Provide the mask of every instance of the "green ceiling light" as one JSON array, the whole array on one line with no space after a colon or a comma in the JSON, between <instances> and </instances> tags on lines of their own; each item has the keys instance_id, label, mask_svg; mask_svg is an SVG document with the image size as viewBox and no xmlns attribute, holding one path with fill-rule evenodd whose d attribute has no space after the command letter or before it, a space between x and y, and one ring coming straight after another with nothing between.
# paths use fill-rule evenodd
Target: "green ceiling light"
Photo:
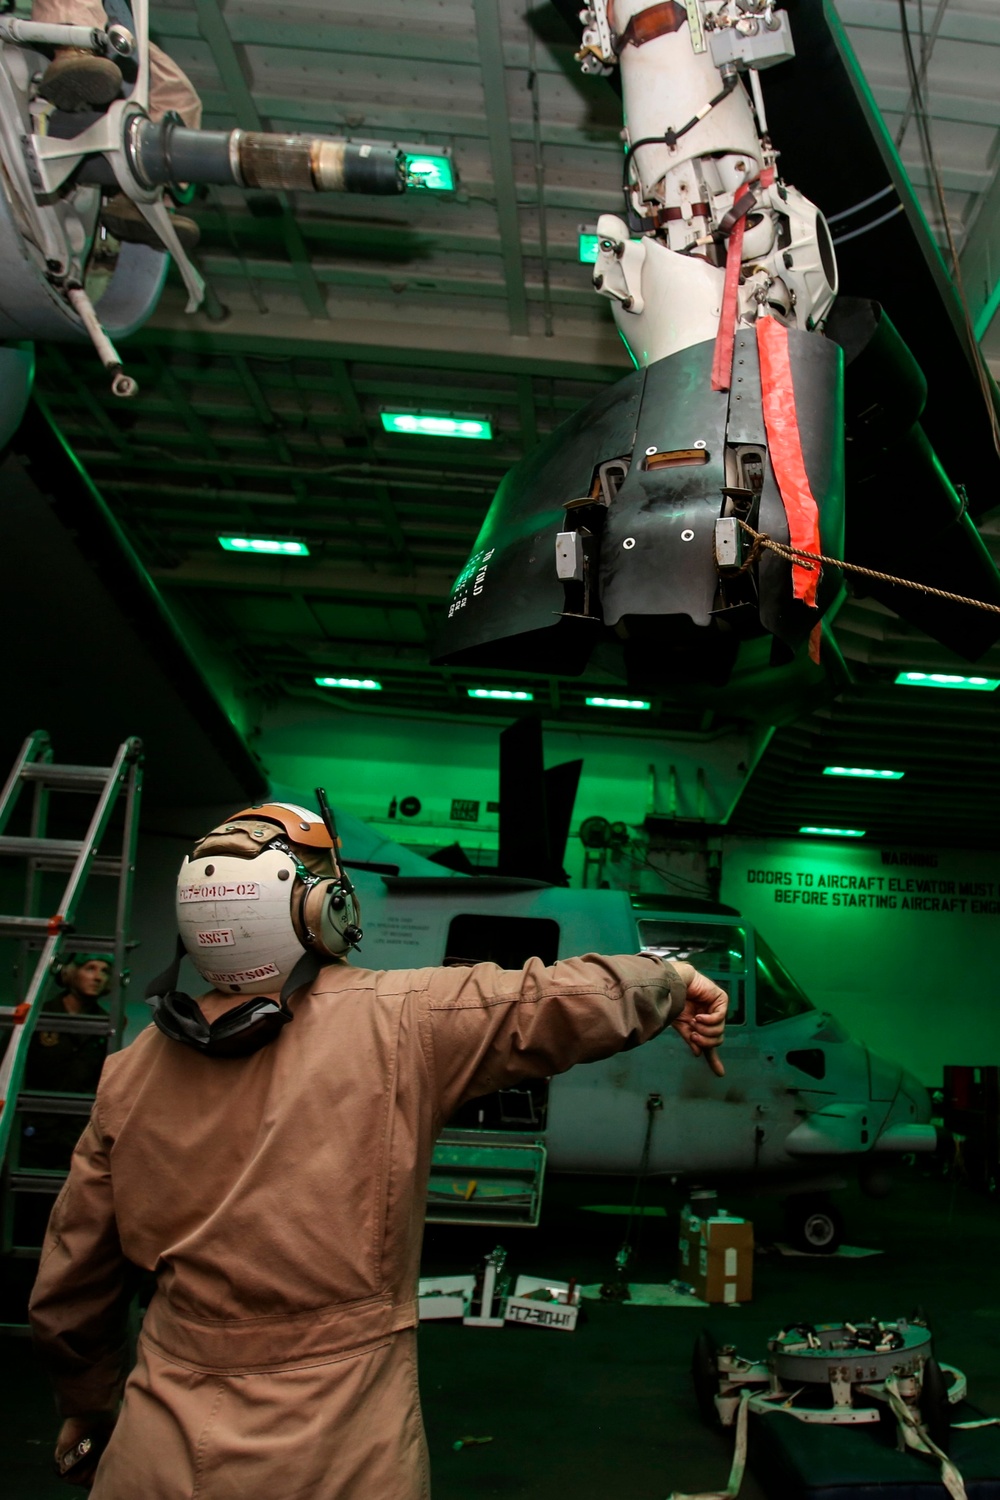
<instances>
[{"instance_id":1,"label":"green ceiling light","mask_svg":"<svg viewBox=\"0 0 1000 1500\"><path fill-rule=\"evenodd\" d=\"M309 546L300 539L230 536L218 535L218 541L223 550L252 554L292 556L309 556Z\"/></svg>"},{"instance_id":2,"label":"green ceiling light","mask_svg":"<svg viewBox=\"0 0 1000 1500\"><path fill-rule=\"evenodd\" d=\"M596 233L590 233L580 232L578 240L578 259L580 264L592 264L596 263L598 253L599 237Z\"/></svg>"},{"instance_id":3,"label":"green ceiling light","mask_svg":"<svg viewBox=\"0 0 1000 1500\"><path fill-rule=\"evenodd\" d=\"M992 691L1000 687L1000 680L981 676L964 676L955 674L936 672L906 671L898 674L895 680L895 685L915 685L923 687L985 691Z\"/></svg>"},{"instance_id":4,"label":"green ceiling light","mask_svg":"<svg viewBox=\"0 0 1000 1500\"><path fill-rule=\"evenodd\" d=\"M823 774L828 776L877 780L897 781L903 779L905 773L900 771L838 766L826 766Z\"/></svg>"},{"instance_id":5,"label":"green ceiling light","mask_svg":"<svg viewBox=\"0 0 1000 1500\"><path fill-rule=\"evenodd\" d=\"M578 263L583 264L595 264L598 257L600 238L597 233L580 230L578 237ZM633 243L639 243L641 237L633 236L631 238Z\"/></svg>"},{"instance_id":6,"label":"green ceiling light","mask_svg":"<svg viewBox=\"0 0 1000 1500\"><path fill-rule=\"evenodd\" d=\"M596 696L586 698L585 702L587 706L616 709L649 710L652 704L648 701Z\"/></svg>"},{"instance_id":7,"label":"green ceiling light","mask_svg":"<svg viewBox=\"0 0 1000 1500\"><path fill-rule=\"evenodd\" d=\"M491 440L493 436L490 420L455 414L437 414L412 411L408 412L383 411L380 416L385 432L399 434L479 440Z\"/></svg>"},{"instance_id":8,"label":"green ceiling light","mask_svg":"<svg viewBox=\"0 0 1000 1500\"><path fill-rule=\"evenodd\" d=\"M378 681L371 679L362 679L346 677L335 677L319 676L314 679L316 684L320 687L359 690L382 691L382 684Z\"/></svg>"},{"instance_id":9,"label":"green ceiling light","mask_svg":"<svg viewBox=\"0 0 1000 1500\"><path fill-rule=\"evenodd\" d=\"M470 698L506 701L533 701L534 696L531 692L519 690L476 688L471 688L466 691Z\"/></svg>"},{"instance_id":10,"label":"green ceiling light","mask_svg":"<svg viewBox=\"0 0 1000 1500\"><path fill-rule=\"evenodd\" d=\"M447 155L436 152L408 152L405 157L409 188L448 192L455 191L455 179L452 161Z\"/></svg>"},{"instance_id":11,"label":"green ceiling light","mask_svg":"<svg viewBox=\"0 0 1000 1500\"><path fill-rule=\"evenodd\" d=\"M861 838L865 836L865 831L861 830L816 826L803 826L798 829L799 834L849 838Z\"/></svg>"}]
</instances>

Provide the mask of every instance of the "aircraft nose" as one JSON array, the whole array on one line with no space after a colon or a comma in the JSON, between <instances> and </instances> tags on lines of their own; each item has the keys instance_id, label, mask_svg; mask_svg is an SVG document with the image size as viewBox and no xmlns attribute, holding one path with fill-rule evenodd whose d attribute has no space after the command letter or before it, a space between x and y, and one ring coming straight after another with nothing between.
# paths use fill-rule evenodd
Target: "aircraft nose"
<instances>
[{"instance_id":1,"label":"aircraft nose","mask_svg":"<svg viewBox=\"0 0 1000 1500\"><path fill-rule=\"evenodd\" d=\"M932 1105L929 1093L915 1075L893 1063L870 1052L868 1056L871 1101L891 1104L891 1108L886 1123L928 1123L932 1115Z\"/></svg>"},{"instance_id":2,"label":"aircraft nose","mask_svg":"<svg viewBox=\"0 0 1000 1500\"><path fill-rule=\"evenodd\" d=\"M903 1070L899 1093L893 1113L897 1118L906 1119L922 1124L928 1123L932 1119L933 1109L930 1093L912 1073Z\"/></svg>"},{"instance_id":3,"label":"aircraft nose","mask_svg":"<svg viewBox=\"0 0 1000 1500\"><path fill-rule=\"evenodd\" d=\"M904 1074L902 1068L896 1064L868 1051L869 1093L870 1101L889 1103L895 1099L900 1091Z\"/></svg>"}]
</instances>

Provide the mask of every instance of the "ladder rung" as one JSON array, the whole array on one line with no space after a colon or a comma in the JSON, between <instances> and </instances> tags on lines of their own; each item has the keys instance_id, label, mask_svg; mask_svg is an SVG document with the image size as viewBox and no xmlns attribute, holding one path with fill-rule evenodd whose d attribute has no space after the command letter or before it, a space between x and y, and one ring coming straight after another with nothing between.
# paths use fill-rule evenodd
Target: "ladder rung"
<instances>
[{"instance_id":1,"label":"ladder rung","mask_svg":"<svg viewBox=\"0 0 1000 1500\"><path fill-rule=\"evenodd\" d=\"M40 783L52 788L71 789L82 791L103 791L112 773L112 768L74 765L62 765L40 762L24 765L21 772L21 780Z\"/></svg>"},{"instance_id":2,"label":"ladder rung","mask_svg":"<svg viewBox=\"0 0 1000 1500\"><path fill-rule=\"evenodd\" d=\"M0 853L19 857L55 857L76 859L83 848L83 841L74 840L13 836L2 836L0 840Z\"/></svg>"},{"instance_id":3,"label":"ladder rung","mask_svg":"<svg viewBox=\"0 0 1000 1500\"><path fill-rule=\"evenodd\" d=\"M69 1174L66 1170L37 1168L32 1170L22 1169L11 1171L8 1178L10 1188L14 1191L41 1194L58 1193Z\"/></svg>"},{"instance_id":4,"label":"ladder rung","mask_svg":"<svg viewBox=\"0 0 1000 1500\"><path fill-rule=\"evenodd\" d=\"M115 940L107 936L76 932L71 928L66 928L65 933L68 940L66 947L69 952L92 951L114 952ZM31 951L41 950L48 941L47 937L38 936L25 939L25 946ZM125 944L126 951L130 952L140 945L137 939Z\"/></svg>"},{"instance_id":5,"label":"ladder rung","mask_svg":"<svg viewBox=\"0 0 1000 1500\"><path fill-rule=\"evenodd\" d=\"M0 915L0 938L35 938L46 939L53 934L49 930L50 919L46 917L10 916ZM66 936L72 938L72 946L79 950L86 949L110 950L114 948L114 938L102 935L82 934L76 932L70 924L61 929Z\"/></svg>"},{"instance_id":6,"label":"ladder rung","mask_svg":"<svg viewBox=\"0 0 1000 1500\"><path fill-rule=\"evenodd\" d=\"M41 1010L36 1023L39 1030L45 1031L103 1035L109 1034L113 1029L110 1019L105 1016L70 1014L59 1011ZM16 1020L19 1007L7 1006L0 1006L0 1022Z\"/></svg>"},{"instance_id":7,"label":"ladder rung","mask_svg":"<svg viewBox=\"0 0 1000 1500\"><path fill-rule=\"evenodd\" d=\"M25 857L37 859L40 869L51 870L60 870L72 868L84 847L83 841L9 836L2 836L0 840L0 856ZM121 859L102 856L96 856L91 867L95 873L118 875L121 869Z\"/></svg>"},{"instance_id":8,"label":"ladder rung","mask_svg":"<svg viewBox=\"0 0 1000 1500\"><path fill-rule=\"evenodd\" d=\"M75 863L75 855L47 855L35 858L34 863L36 869L42 872L64 873L72 870ZM121 872L121 860L110 856L96 856L91 864L90 874L118 878Z\"/></svg>"},{"instance_id":9,"label":"ladder rung","mask_svg":"<svg viewBox=\"0 0 1000 1500\"><path fill-rule=\"evenodd\" d=\"M92 1108L95 1094L48 1091L39 1091L33 1092L22 1090L17 1099L17 1110L27 1113L69 1115L89 1115Z\"/></svg>"}]
</instances>

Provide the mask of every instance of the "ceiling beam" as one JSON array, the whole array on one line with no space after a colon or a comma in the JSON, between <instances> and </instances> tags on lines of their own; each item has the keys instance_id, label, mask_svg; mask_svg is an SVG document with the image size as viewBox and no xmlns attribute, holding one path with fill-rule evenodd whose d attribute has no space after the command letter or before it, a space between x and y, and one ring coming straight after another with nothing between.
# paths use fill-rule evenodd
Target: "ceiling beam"
<instances>
[{"instance_id":1,"label":"ceiling beam","mask_svg":"<svg viewBox=\"0 0 1000 1500\"><path fill-rule=\"evenodd\" d=\"M928 103L930 122L944 121L1000 128L1000 100L995 93L978 95L956 94L936 88ZM869 73L867 77L877 103L883 114L903 115L910 96L910 89L895 82L884 81Z\"/></svg>"},{"instance_id":2,"label":"ceiling beam","mask_svg":"<svg viewBox=\"0 0 1000 1500\"><path fill-rule=\"evenodd\" d=\"M510 131L499 7L496 0L473 0L492 167L492 176L508 300L510 333L521 338L530 332L520 237L518 195Z\"/></svg>"},{"instance_id":3,"label":"ceiling beam","mask_svg":"<svg viewBox=\"0 0 1000 1500\"><path fill-rule=\"evenodd\" d=\"M953 9L945 13L938 34L941 39L956 41L1000 46L1000 15ZM895 0L836 0L836 9L847 28L870 29L900 33L898 5ZM910 25L913 31L917 31L917 6L911 5Z\"/></svg>"},{"instance_id":4,"label":"ceiling beam","mask_svg":"<svg viewBox=\"0 0 1000 1500\"><path fill-rule=\"evenodd\" d=\"M269 52L289 51L368 57L374 64L392 62L432 64L452 68L478 66L477 37L470 28L452 24L447 32L409 31L399 24L377 28L315 22L297 25L283 15L280 20L268 20L263 14L235 13L227 22L233 40L241 45L265 47ZM154 40L196 40L199 34L189 11L158 9L150 25ZM538 53L537 70L563 75L562 58L573 54L574 44L568 34L564 43L547 40L546 49ZM529 44L510 37L503 45L502 59L511 67L529 68Z\"/></svg>"},{"instance_id":5,"label":"ceiling beam","mask_svg":"<svg viewBox=\"0 0 1000 1500\"><path fill-rule=\"evenodd\" d=\"M154 372L156 382L165 393L169 409L174 416L179 416L200 450L212 460L219 461L220 455L209 429L175 376L170 366L163 358L159 350L152 349L147 352L148 361Z\"/></svg>"},{"instance_id":6,"label":"ceiling beam","mask_svg":"<svg viewBox=\"0 0 1000 1500\"><path fill-rule=\"evenodd\" d=\"M483 225L480 232L462 232L437 224L432 228L423 228L415 221L390 226L374 217L337 218L306 212L299 214L298 223L307 243L320 252L377 257L379 264L398 268L419 267L436 254L472 255L499 260L502 251L493 227ZM216 247L235 253L237 247L250 249L276 244L275 221L245 213L245 203L238 214L220 211L217 199L215 207L200 202L195 209L203 243L210 239ZM561 242L555 237L547 242L550 259L578 265L578 236L574 230L572 238ZM542 250L538 239L523 238L522 247L525 257L537 258ZM580 266L581 283L589 287L590 270Z\"/></svg>"},{"instance_id":7,"label":"ceiling beam","mask_svg":"<svg viewBox=\"0 0 1000 1500\"><path fill-rule=\"evenodd\" d=\"M365 108L363 125L356 123L357 117L322 98L306 95L295 98L265 91L274 84L265 79L254 97L262 114L271 121L321 133L335 132L339 136L354 140L432 141L435 136L450 142L488 140L488 123L483 114L423 108L416 104L400 108L380 101L376 109ZM542 144L566 150L592 151L617 158L620 154L619 125L585 122L586 135L581 135L581 125L549 121L542 125ZM232 112L223 90L210 87L201 90L206 125L221 129ZM510 119L510 133L512 141L533 141L534 135L531 119ZM459 150L459 200L462 192L461 154Z\"/></svg>"},{"instance_id":8,"label":"ceiling beam","mask_svg":"<svg viewBox=\"0 0 1000 1500\"><path fill-rule=\"evenodd\" d=\"M312 558L286 562L271 562L265 557L251 559L219 552L219 556L201 554L192 556L175 568L150 568L151 575L170 588L197 589L206 588L266 593L287 594L292 583L298 592L335 594L347 601L395 602L413 605L415 600L443 603L449 598L455 575L452 570L420 568L404 575L401 571L358 573L356 566Z\"/></svg>"},{"instance_id":9,"label":"ceiling beam","mask_svg":"<svg viewBox=\"0 0 1000 1500\"><path fill-rule=\"evenodd\" d=\"M286 50L342 56L365 56L378 61L393 59L442 65L476 67L475 37L469 28L455 27L446 32L410 31L398 26L355 27L318 21L297 25L283 16L280 20L267 19L266 14L237 13L228 20L228 28L234 43L259 46L275 52ZM151 21L150 32L158 39L197 39L198 29L190 12L160 8Z\"/></svg>"},{"instance_id":10,"label":"ceiling beam","mask_svg":"<svg viewBox=\"0 0 1000 1500\"><path fill-rule=\"evenodd\" d=\"M991 183L976 205L967 233L961 256L962 277L970 307L976 338L982 340L1000 307L1000 162L995 166Z\"/></svg>"},{"instance_id":11,"label":"ceiling beam","mask_svg":"<svg viewBox=\"0 0 1000 1500\"><path fill-rule=\"evenodd\" d=\"M217 0L195 0L195 8L200 35L210 48L239 127L249 131L262 131L264 125L247 82L243 67ZM311 270L309 253L293 215L287 193L276 193L276 198L282 208L282 233L302 301L313 318L327 320L328 314L324 295Z\"/></svg>"},{"instance_id":12,"label":"ceiling beam","mask_svg":"<svg viewBox=\"0 0 1000 1500\"><path fill-rule=\"evenodd\" d=\"M202 314L185 315L183 292L168 285L153 318L131 338L129 349L149 345L190 351L317 357L317 345L340 358L406 367L433 365L489 373L522 373L577 378L583 370L588 378L614 380L633 368L616 333L610 307L601 321L557 320L555 336L534 341L476 323L437 321L414 323L394 319L351 316L350 308L344 308L333 322L233 309L224 324L213 323Z\"/></svg>"},{"instance_id":13,"label":"ceiling beam","mask_svg":"<svg viewBox=\"0 0 1000 1500\"><path fill-rule=\"evenodd\" d=\"M987 168L967 168L947 165L938 160L938 171L945 189L953 191L973 194L980 193L989 187L992 175ZM933 181L925 163L921 160L905 159L902 164L912 183L916 186L930 190L933 185Z\"/></svg>"},{"instance_id":14,"label":"ceiling beam","mask_svg":"<svg viewBox=\"0 0 1000 1500\"><path fill-rule=\"evenodd\" d=\"M404 268L344 267L313 262L312 273L318 284L350 290L356 289L391 295L397 303L402 290L418 296L455 297L498 300L508 297L506 282L492 276L459 277L447 272L430 272L418 269L409 273L412 278L409 282ZM295 278L295 268L280 260L245 257L236 258L219 246L202 251L199 262L217 285L225 280L241 285L248 276L261 283L287 283ZM595 310L595 295L587 277L577 286L550 285L547 291L541 282L522 283L522 297L525 302L541 302L547 297L553 304Z\"/></svg>"},{"instance_id":15,"label":"ceiling beam","mask_svg":"<svg viewBox=\"0 0 1000 1500\"><path fill-rule=\"evenodd\" d=\"M487 402L491 406L520 409L526 399L533 409L542 404L546 413L570 413L579 409L587 394L598 394L607 381L574 379L574 394L554 394L546 391L543 402L536 394L530 376L500 377L489 385L445 379L445 373L426 368L418 375L421 398L443 402ZM280 399L305 392L329 396L337 394L333 378L313 372L289 374L282 364L270 364L266 356L256 363L257 381L266 401L279 398L273 414L279 421L294 413L282 405ZM176 376L210 392L232 390L231 361L224 356L210 365L202 361L190 364L180 355L172 361ZM380 401L409 402L414 396L414 382L375 377L375 372L369 366L365 377L352 376L352 385L358 398L369 395ZM52 403L73 404L84 395L79 378L82 366L92 367L90 347L76 351L74 364L64 354L61 369L62 389L49 396ZM985 522L978 527L982 536L1000 538L1000 519L992 526ZM119 400L102 394L105 413L122 409ZM49 345L44 354L54 353L59 346ZM498 382L507 379L506 387Z\"/></svg>"},{"instance_id":16,"label":"ceiling beam","mask_svg":"<svg viewBox=\"0 0 1000 1500\"><path fill-rule=\"evenodd\" d=\"M226 435L227 454L216 460L193 447L177 444L175 430L149 426L133 444L127 463L137 472L164 475L164 457L172 462L167 474L173 479L182 474L202 475L222 466L241 477L307 480L322 484L328 498L337 485L354 484L365 487L381 482L436 494L490 495L519 451L512 445L510 451L478 456L462 454L464 470L447 467L456 461L455 447L433 456L424 449L418 453L412 446L381 445L367 450L342 448L318 454L315 443L294 443L293 452L298 461L290 467L257 456L270 447L269 437L248 431ZM90 424L71 422L63 405L57 403L62 426L78 440L74 446L81 461L101 471L117 463L117 456L93 445L94 435Z\"/></svg>"}]
</instances>

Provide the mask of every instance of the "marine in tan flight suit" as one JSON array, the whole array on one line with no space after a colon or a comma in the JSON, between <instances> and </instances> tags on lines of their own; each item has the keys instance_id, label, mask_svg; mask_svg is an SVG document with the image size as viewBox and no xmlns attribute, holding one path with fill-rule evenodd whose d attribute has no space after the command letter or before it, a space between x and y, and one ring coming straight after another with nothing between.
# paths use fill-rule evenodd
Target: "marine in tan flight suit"
<instances>
[{"instance_id":1,"label":"marine in tan flight suit","mask_svg":"<svg viewBox=\"0 0 1000 1500\"><path fill-rule=\"evenodd\" d=\"M517 973L493 966L375 972L334 960L289 1002L294 1019L272 1043L246 1057L201 1056L151 1027L106 1064L92 1116L51 1219L30 1311L37 1343L54 1380L63 1424L56 1456L116 1423L93 1485L94 1500L411 1500L429 1495L428 1463L417 1389L415 1293L431 1152L441 1126L462 1102L528 1078L543 1077L644 1042L672 1025L721 1072L714 1050L722 1038L727 997L691 967L644 956L572 958L547 967L532 959ZM156 1274L157 1288L143 1322L135 1368L128 1374L125 1323L134 1266ZM209 1022L245 998L214 992L199 1002Z\"/></svg>"}]
</instances>

